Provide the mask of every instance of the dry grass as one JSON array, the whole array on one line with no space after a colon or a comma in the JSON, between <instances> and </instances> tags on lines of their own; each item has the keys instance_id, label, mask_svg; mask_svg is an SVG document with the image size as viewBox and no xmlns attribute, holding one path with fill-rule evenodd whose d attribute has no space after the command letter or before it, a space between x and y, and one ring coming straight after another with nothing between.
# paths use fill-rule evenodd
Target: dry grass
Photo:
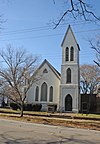
<instances>
[{"instance_id":1,"label":"dry grass","mask_svg":"<svg viewBox=\"0 0 100 144\"><path fill-rule=\"evenodd\" d=\"M48 117L38 116L29 116L25 115L21 118L18 114L0 114L0 118L9 119L20 121L35 123L44 124L55 125L69 127L82 128L87 129L91 129L100 131L100 121L86 120L71 119L55 118Z\"/></svg>"},{"instance_id":2,"label":"dry grass","mask_svg":"<svg viewBox=\"0 0 100 144\"><path fill-rule=\"evenodd\" d=\"M85 118L83 117L90 118L100 118L100 114L83 114L77 113L79 114L71 113L54 113L42 112L28 111L24 111L24 114L28 114L33 115L31 114L36 115L41 115L39 116L43 115L47 116L51 115L54 116L52 115L61 116L59 115L64 116L77 117ZM7 113L12 114L10 113L16 114L20 114L20 113L19 109L18 111L10 109L0 108L0 113Z\"/></svg>"}]
</instances>

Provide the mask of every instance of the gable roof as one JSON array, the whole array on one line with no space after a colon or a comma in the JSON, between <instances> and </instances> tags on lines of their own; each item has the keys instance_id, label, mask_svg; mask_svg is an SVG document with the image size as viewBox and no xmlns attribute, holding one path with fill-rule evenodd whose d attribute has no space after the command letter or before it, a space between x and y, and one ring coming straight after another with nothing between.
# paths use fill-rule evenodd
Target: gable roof
<instances>
[{"instance_id":1,"label":"gable roof","mask_svg":"<svg viewBox=\"0 0 100 144\"><path fill-rule=\"evenodd\" d=\"M69 25L64 37L64 38L61 44L61 47L63 47L64 42L66 38L69 31L70 30L76 43L78 47L79 51L80 49L79 44L77 42L73 32L71 26Z\"/></svg>"},{"instance_id":2,"label":"gable roof","mask_svg":"<svg viewBox=\"0 0 100 144\"><path fill-rule=\"evenodd\" d=\"M40 70L42 66L46 63L53 72L57 77L59 79L61 79L61 75L49 62L45 59L42 63L38 68L34 74L33 75L39 70Z\"/></svg>"}]
</instances>

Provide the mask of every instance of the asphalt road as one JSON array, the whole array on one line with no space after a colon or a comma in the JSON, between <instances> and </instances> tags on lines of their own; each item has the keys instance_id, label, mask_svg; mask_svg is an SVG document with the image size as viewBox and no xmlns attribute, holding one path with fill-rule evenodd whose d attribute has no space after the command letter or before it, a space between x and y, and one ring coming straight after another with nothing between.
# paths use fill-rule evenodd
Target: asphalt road
<instances>
[{"instance_id":1,"label":"asphalt road","mask_svg":"<svg viewBox=\"0 0 100 144\"><path fill-rule=\"evenodd\" d=\"M0 144L100 144L100 131L88 130L72 128L63 127L55 126L43 125L39 124L35 124L23 122L16 121L10 120L0 119Z\"/></svg>"}]
</instances>

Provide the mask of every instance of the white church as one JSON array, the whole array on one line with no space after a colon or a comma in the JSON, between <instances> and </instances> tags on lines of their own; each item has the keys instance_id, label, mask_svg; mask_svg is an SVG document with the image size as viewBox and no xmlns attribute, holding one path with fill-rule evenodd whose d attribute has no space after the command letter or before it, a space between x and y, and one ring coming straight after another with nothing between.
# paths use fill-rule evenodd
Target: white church
<instances>
[{"instance_id":1,"label":"white church","mask_svg":"<svg viewBox=\"0 0 100 144\"><path fill-rule=\"evenodd\" d=\"M79 112L80 108L80 87L79 83L80 79L79 64L79 53L80 49L73 32L70 25L69 25L61 45L62 49L62 59L61 70L61 74L46 60L44 60L37 70L36 75L37 73L36 77L41 77L40 79L35 82L29 90L27 94L27 103L40 104L42 104L42 108L41 111L48 111L48 105L57 105L57 109L59 112L59 110L63 112L75 112L75 113ZM35 75L34 73L33 76Z\"/></svg>"}]
</instances>

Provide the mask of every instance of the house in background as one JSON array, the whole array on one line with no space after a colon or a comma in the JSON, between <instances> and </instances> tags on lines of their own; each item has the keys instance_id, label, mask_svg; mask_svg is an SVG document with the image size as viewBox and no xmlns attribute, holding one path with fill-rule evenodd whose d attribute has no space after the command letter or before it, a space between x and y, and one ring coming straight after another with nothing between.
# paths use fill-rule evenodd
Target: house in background
<instances>
[{"instance_id":1,"label":"house in background","mask_svg":"<svg viewBox=\"0 0 100 144\"><path fill-rule=\"evenodd\" d=\"M59 110L65 112L79 112L80 108L80 98L79 83L80 79L79 64L79 46L74 35L70 25L69 26L65 35L63 41L61 45L62 49L62 57L61 74L46 60L42 63L33 76L33 78L35 74L37 78L41 78L37 80L28 91L27 96L26 102L29 103L36 103L42 104L42 111L47 111L48 109L48 105L52 104L53 105L57 105L57 110Z\"/></svg>"},{"instance_id":2,"label":"house in background","mask_svg":"<svg viewBox=\"0 0 100 144\"><path fill-rule=\"evenodd\" d=\"M0 107L4 107L8 105L8 100L7 96L0 96Z\"/></svg>"}]
</instances>

